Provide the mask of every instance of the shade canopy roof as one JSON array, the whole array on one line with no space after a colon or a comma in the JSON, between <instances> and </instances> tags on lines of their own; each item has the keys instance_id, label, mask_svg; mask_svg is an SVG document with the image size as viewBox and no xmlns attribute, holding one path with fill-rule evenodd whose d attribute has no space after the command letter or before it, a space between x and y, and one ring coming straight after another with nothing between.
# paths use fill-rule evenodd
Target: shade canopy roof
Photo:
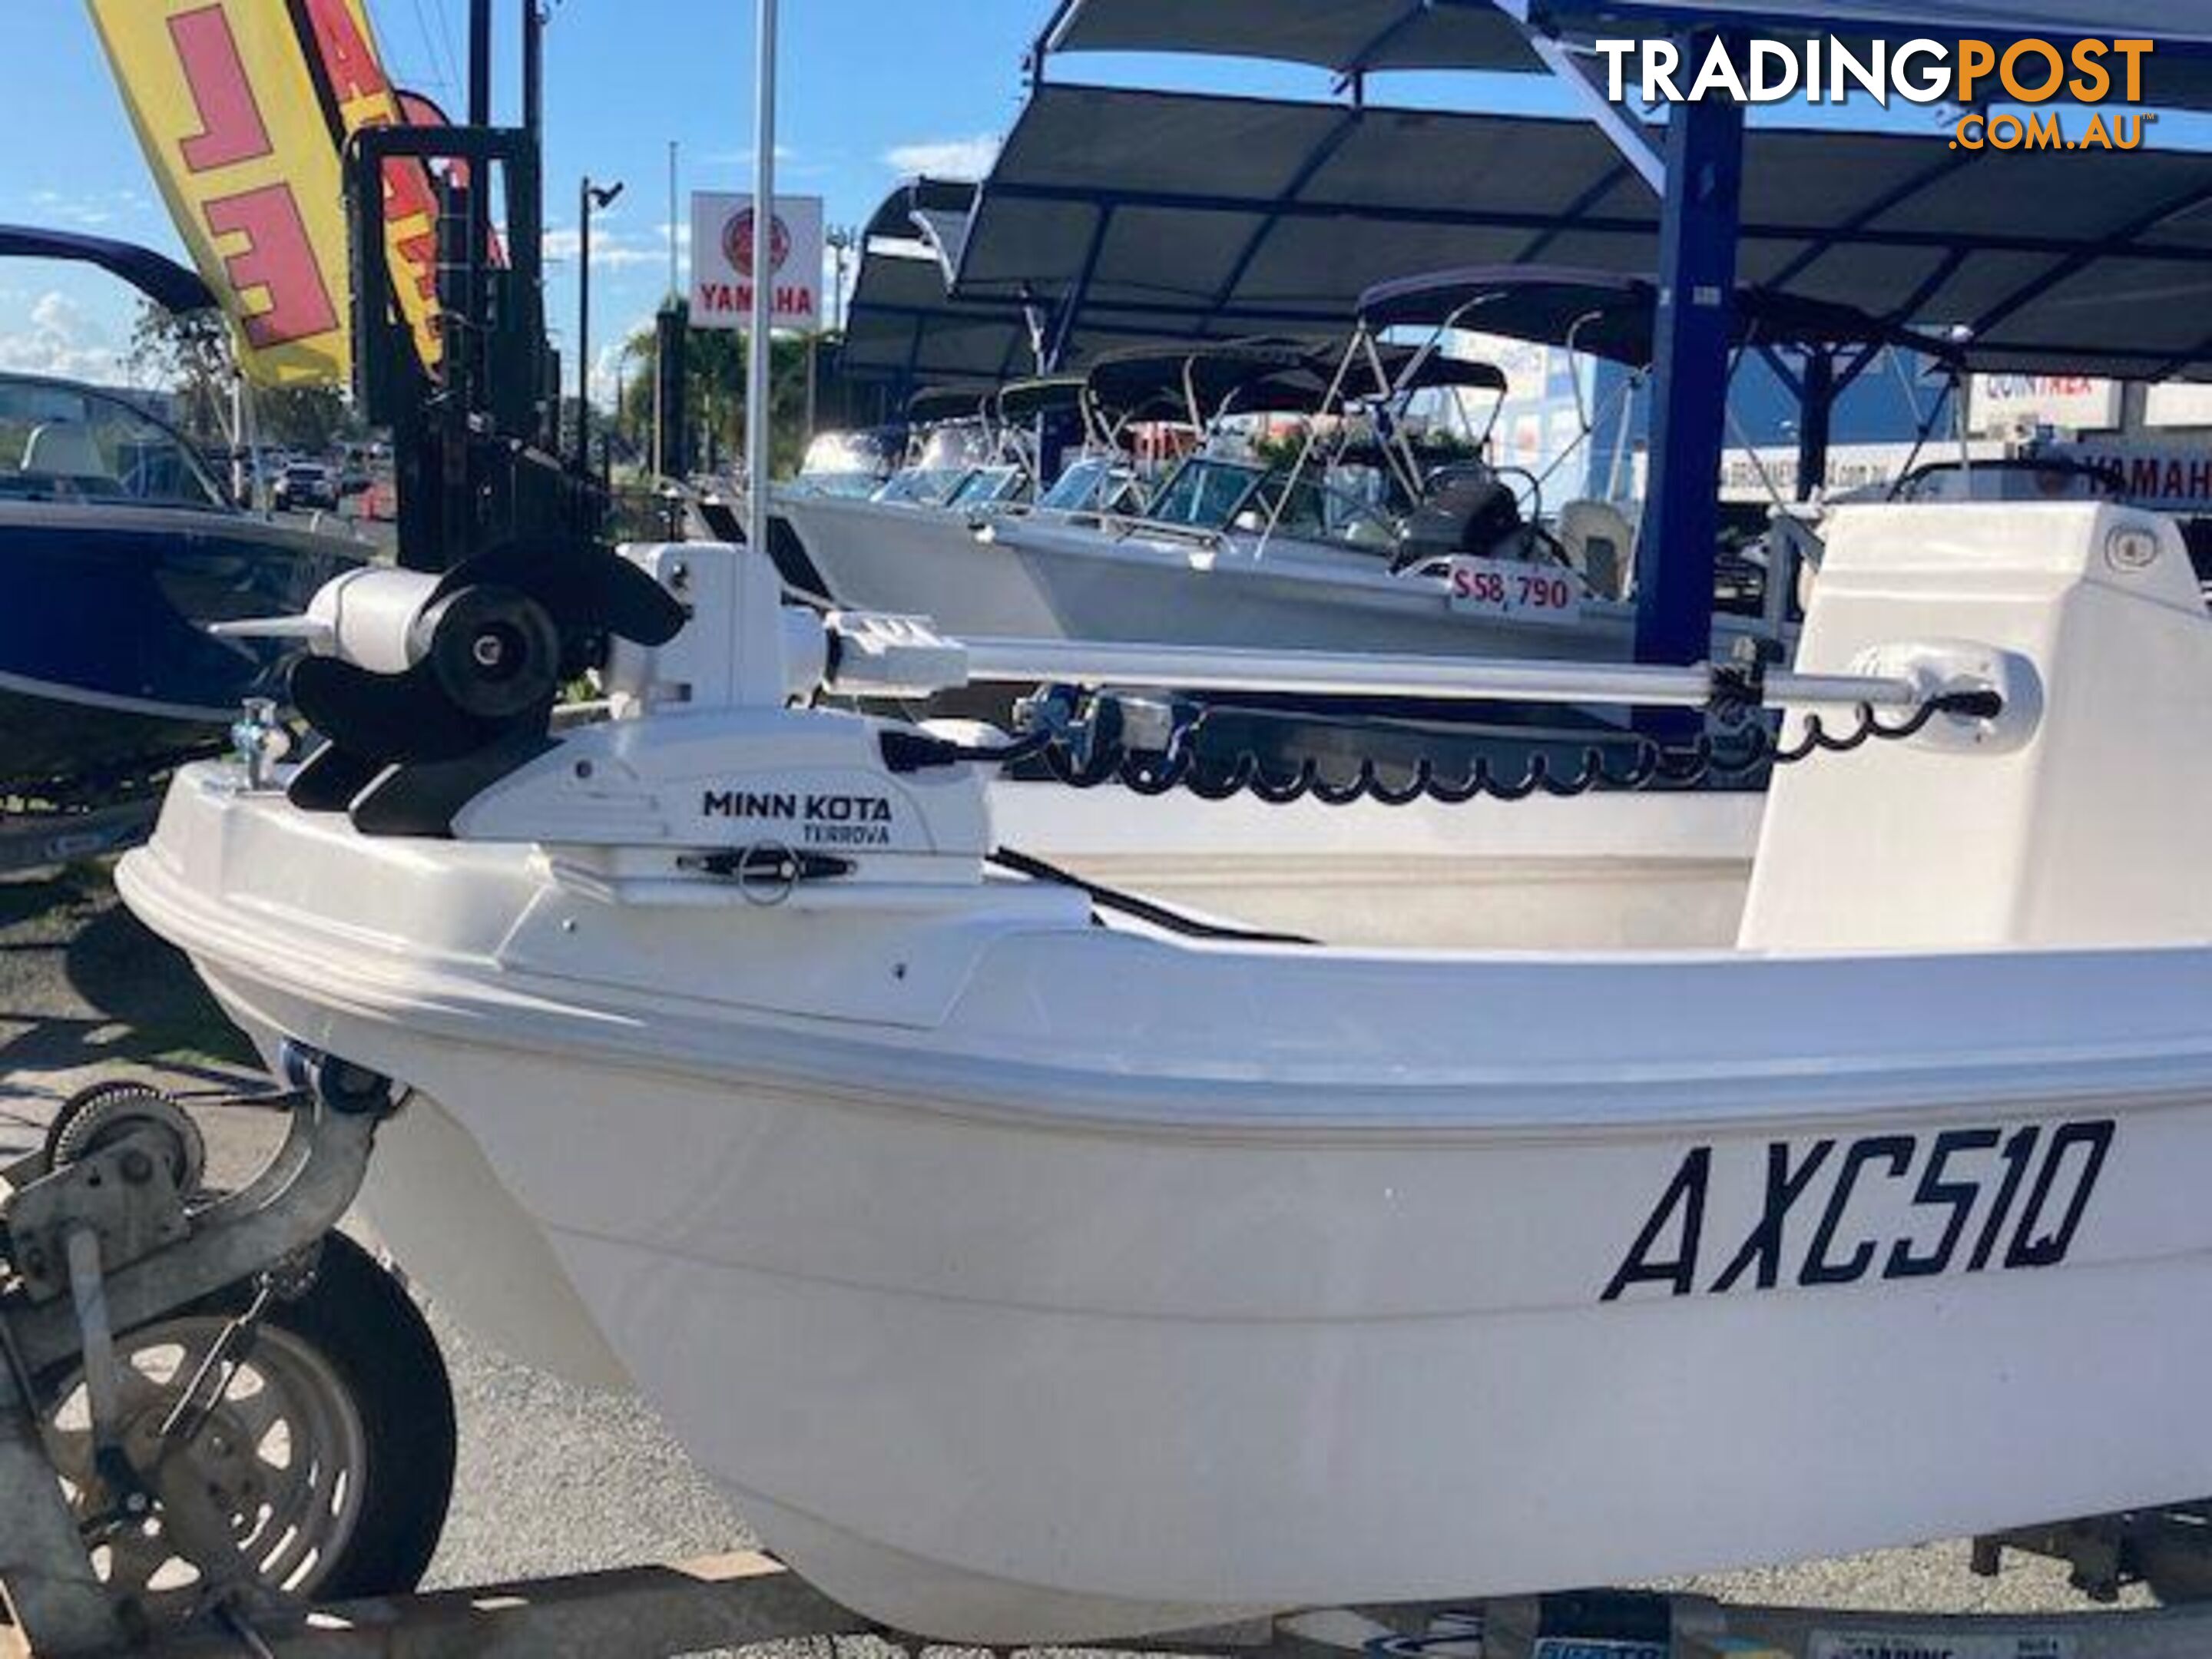
<instances>
[{"instance_id":1,"label":"shade canopy roof","mask_svg":"<svg viewBox=\"0 0 2212 1659\"><path fill-rule=\"evenodd\" d=\"M1517 265L1463 270L1394 281L1370 289L1359 303L1359 315L1371 328L1449 326L1582 351L1641 368L1652 362L1659 291L1652 278L1570 268ZM1784 346L1894 345L1941 359L1952 354L1949 344L1844 306L1749 287L1738 292L1735 311L1736 344Z\"/></svg>"},{"instance_id":2,"label":"shade canopy roof","mask_svg":"<svg viewBox=\"0 0 2212 1659\"><path fill-rule=\"evenodd\" d=\"M1046 41L1052 51L1170 52L1248 57L1311 64L1342 71L1444 66L1534 70L1541 66L1518 25L1488 3L1430 4L1421 0L1075 0L1063 8Z\"/></svg>"},{"instance_id":3,"label":"shade canopy roof","mask_svg":"<svg viewBox=\"0 0 2212 1659\"><path fill-rule=\"evenodd\" d=\"M948 274L933 257L915 247L894 252L879 244L864 253L848 310L842 372L857 380L886 381L907 389L975 384L987 387L1036 374L1036 329L1051 325L1055 307L1041 296L1033 312L1020 283L997 295L956 297L948 289ZM1194 332L1182 321L1099 305L1079 307L1065 336L1062 367L1086 364L1102 351ZM1348 324L1348 307L1338 320Z\"/></svg>"},{"instance_id":4,"label":"shade canopy roof","mask_svg":"<svg viewBox=\"0 0 2212 1659\"><path fill-rule=\"evenodd\" d=\"M919 251L902 255L872 247L863 256L848 313L842 370L854 378L890 380L909 387L959 381L996 383L1030 368L1030 332L1020 303L960 304L950 298L945 272L933 257Z\"/></svg>"},{"instance_id":5,"label":"shade canopy roof","mask_svg":"<svg viewBox=\"0 0 2212 1659\"><path fill-rule=\"evenodd\" d=\"M216 308L217 301L201 277L191 270L150 250L105 238L25 227L0 226L0 258L41 258L93 264L126 283L167 311L180 314Z\"/></svg>"},{"instance_id":6,"label":"shade canopy roof","mask_svg":"<svg viewBox=\"0 0 2212 1659\"><path fill-rule=\"evenodd\" d=\"M1259 58L1310 64L1346 74L1407 70L1536 70L1542 66L1521 27L1489 0L1066 0L1046 39L1054 51L1179 52ZM1952 0L1939 9L1922 0L1550 0L1534 9L1554 35L1588 39L1674 32L1701 22L1730 22L1778 32L1837 32L1861 37L1978 34L2000 37L2149 37L2167 58L2212 46L2212 10L2200 0ZM2161 77L2156 52L2150 63L2150 91L2191 102L2206 89L2204 75L2183 70Z\"/></svg>"},{"instance_id":7,"label":"shade canopy roof","mask_svg":"<svg viewBox=\"0 0 2212 1659\"><path fill-rule=\"evenodd\" d=\"M1048 295L1026 283L1012 283L996 294L955 295L951 288L971 227L981 186L972 182L917 178L900 184L871 216L864 234L858 276L848 313L842 372L858 380L889 381L909 392L920 387L994 386L1036 373L1037 340L1055 319ZM1070 315L1060 343L1062 364L1084 363L1100 351L1189 331L1152 317L1094 304Z\"/></svg>"},{"instance_id":8,"label":"shade canopy roof","mask_svg":"<svg viewBox=\"0 0 2212 1659\"><path fill-rule=\"evenodd\" d=\"M947 216L963 219L972 210L981 185L973 181L941 179L922 177L904 180L886 197L867 223L864 234L867 239L914 240L917 237L921 221Z\"/></svg>"},{"instance_id":9,"label":"shade canopy roof","mask_svg":"<svg viewBox=\"0 0 2212 1659\"><path fill-rule=\"evenodd\" d=\"M924 177L902 181L879 205L863 232L863 248L880 241L902 244L935 257L948 272L959 260L967 228L981 186L974 181L939 179Z\"/></svg>"},{"instance_id":10,"label":"shade canopy roof","mask_svg":"<svg viewBox=\"0 0 2212 1659\"><path fill-rule=\"evenodd\" d=\"M1344 329L1368 289L1414 271L1539 262L1639 276L1659 268L1659 204L1601 132L1584 121L1408 111L1046 83L1038 88L1003 149L964 235L953 305L1019 313L1026 302L1067 327L1069 367L1115 339L1328 334ZM1863 312L1887 325L1971 331L1960 360L1977 370L2212 376L2212 155L2183 151L1954 151L1940 137L1759 129L1747 135L1739 276L1747 283Z\"/></svg>"}]
</instances>

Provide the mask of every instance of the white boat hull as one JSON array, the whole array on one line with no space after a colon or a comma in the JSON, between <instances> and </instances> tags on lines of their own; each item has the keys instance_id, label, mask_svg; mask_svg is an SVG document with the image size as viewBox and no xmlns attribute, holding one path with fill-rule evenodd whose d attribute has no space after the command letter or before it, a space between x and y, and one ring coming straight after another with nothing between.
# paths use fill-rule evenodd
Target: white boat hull
<instances>
[{"instance_id":1,"label":"white boat hull","mask_svg":"<svg viewBox=\"0 0 2212 1659\"><path fill-rule=\"evenodd\" d=\"M173 798L156 852L126 866L126 892L253 1029L295 1036L416 1085L468 1133L567 1280L529 1293L542 1308L572 1291L599 1339L775 1547L828 1591L893 1626L964 1642L1101 1638L1201 1624L1255 1608L1524 1591L1820 1555L2191 1496L2212 1486L2192 1391L2172 1384L2212 1361L2212 1228L2196 1174L2212 1161L2212 952L1790 961L1717 956L1495 963L1194 949L1034 921L981 950L925 933L830 947L831 981L935 960L926 999L952 998L927 1031L770 1018L800 932L726 976L711 1001L581 991L557 970L564 900L434 921L387 914L410 846L362 842L266 802L226 801L199 776ZM585 910L600 973L726 951L732 917L712 909L639 919ZM495 1206L414 1216L372 1205L372 1216L431 1291L479 1261ZM1713 1293L1762 1217L1771 1158L1818 1164L1761 1290L1758 1261ZM1885 1278L1893 1258L1938 1253L1952 1210L1923 1190L1943 1146L1975 1197L1939 1277ZM2001 1204L2003 1139L2072 1127L2073 1149ZM184 872L204 857L229 870L230 903L205 909ZM2066 1232L2063 1265L2005 1269L2003 1254ZM1682 1171L1705 1165L1694 1251ZM1991 1259L1968 1272L1973 1246L2001 1211ZM1793 1015L1847 1006L1810 1040ZM514 851L508 895L528 890L528 855ZM1822 1260L1849 1283L1800 1283Z\"/></svg>"},{"instance_id":2,"label":"white boat hull","mask_svg":"<svg viewBox=\"0 0 2212 1659\"><path fill-rule=\"evenodd\" d=\"M934 507L788 494L776 504L838 604L854 609L927 616L956 636L1126 640L1233 648L1624 659L1632 647L1633 607L1591 600L1573 622L1505 620L1454 610L1442 579L1389 574L1387 557L1280 538L1261 550L1255 537L1224 536L1217 548L1193 538L1102 531L1091 520L1042 514L1001 516L981 532L964 515ZM1722 636L1759 631L1753 621L1723 618Z\"/></svg>"},{"instance_id":3,"label":"white boat hull","mask_svg":"<svg viewBox=\"0 0 2212 1659\"><path fill-rule=\"evenodd\" d=\"M1479 955L1194 943L1097 927L1084 896L1053 884L915 877L796 885L781 899L669 875L666 854L625 839L597 865L523 844L371 838L202 766L179 776L153 844L121 866L121 890L268 1047L291 1037L412 1085L427 1101L387 1132L434 1180L370 1197L400 1258L432 1288L479 1300L511 1277L549 1355L625 1373L796 1569L866 1615L923 1637L993 1645L1126 1638L1270 1609L1528 1593L1793 1559L2191 1499L2212 1489L2197 1378L2212 1364L2212 891L2195 878L2212 773L2195 738L2212 684L2212 632L2173 527L2107 509L1866 509L1833 538L1807 652L1829 674L1905 639L1899 672L1996 679L2006 706L1783 775L1768 806L1739 950ZM577 826L702 784L724 813L775 810L769 776L846 779L876 734L837 716L749 708L586 728L469 809L496 816L524 799ZM965 834L981 787L951 767L868 781L896 833ZM2123 785L2155 775L2162 794L2135 811Z\"/></svg>"}]
</instances>

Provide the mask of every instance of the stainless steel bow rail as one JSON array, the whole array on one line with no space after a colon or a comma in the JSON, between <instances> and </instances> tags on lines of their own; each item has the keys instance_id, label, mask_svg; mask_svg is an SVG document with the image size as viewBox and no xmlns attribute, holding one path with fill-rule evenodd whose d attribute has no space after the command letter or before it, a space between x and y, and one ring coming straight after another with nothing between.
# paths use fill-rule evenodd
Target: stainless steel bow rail
<instances>
[{"instance_id":1,"label":"stainless steel bow rail","mask_svg":"<svg viewBox=\"0 0 2212 1659\"><path fill-rule=\"evenodd\" d=\"M1777 672L1757 675L1727 665L1661 666L1300 652L1261 652L1167 645L1026 639L966 638L958 641L969 684L1170 686L1189 692L1225 691L1323 697L1429 698L1462 702L1575 703L1695 709L1747 692L1773 706L1912 708L1927 701L1931 687L1905 675L1837 676Z\"/></svg>"},{"instance_id":2,"label":"stainless steel bow rail","mask_svg":"<svg viewBox=\"0 0 2212 1659\"><path fill-rule=\"evenodd\" d=\"M1779 766L1931 733L1957 746L2010 746L2033 724L2033 698L2021 698L2021 665L1997 653L1948 645L1906 647L1881 659L1899 671L1854 675L1769 672L1759 662L1674 667L1213 650L1159 645L986 639L958 642L967 684L1043 684L1017 709L1022 738L1006 749L961 750L957 757L1037 766L1054 781L1082 789L1116 782L1140 794L1162 795L1181 787L1215 801L1246 793L1275 805L1310 797L1330 805L1365 799L1395 807L1426 799L1449 805L1747 782ZM1206 693L1303 698L1631 708L1703 712L1708 729L1668 743L1629 728L1577 734L1564 765L1539 744L1519 767L1502 769L1472 736L1458 740L1456 764L1428 754L1389 769L1367 757L1349 768L1209 743L1209 723L1218 712ZM1763 711L1800 710L1802 724L1778 737ZM1127 690L1128 686L1176 688L1171 693Z\"/></svg>"}]
</instances>

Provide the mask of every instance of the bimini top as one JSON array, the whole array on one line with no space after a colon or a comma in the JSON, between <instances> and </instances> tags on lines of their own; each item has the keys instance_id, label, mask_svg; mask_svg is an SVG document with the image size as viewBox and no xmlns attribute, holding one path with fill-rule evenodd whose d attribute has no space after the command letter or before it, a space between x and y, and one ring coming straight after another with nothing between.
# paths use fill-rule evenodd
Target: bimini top
<instances>
[{"instance_id":1,"label":"bimini top","mask_svg":"<svg viewBox=\"0 0 2212 1659\"><path fill-rule=\"evenodd\" d=\"M986 182L966 235L953 293L961 303L1024 310L1072 343L1064 368L1114 340L1340 335L1369 288L1415 272L1516 264L1561 264L1640 277L1659 268L1660 204L1595 124L1579 120L1223 97L1048 82L1036 89ZM1963 366L1976 371L2090 374L2141 379L2212 374L2212 155L2150 145L2136 152L1954 150L1942 136L1759 127L1747 134L1739 276L1742 282L1943 335L1964 330Z\"/></svg>"},{"instance_id":2,"label":"bimini top","mask_svg":"<svg viewBox=\"0 0 2212 1659\"><path fill-rule=\"evenodd\" d=\"M1000 388L995 398L995 410L1002 422L1023 426L1043 416L1081 409L1087 383L1085 376L1074 375L1030 379L1014 382Z\"/></svg>"},{"instance_id":3,"label":"bimini top","mask_svg":"<svg viewBox=\"0 0 2212 1659\"><path fill-rule=\"evenodd\" d=\"M36 258L90 264L118 277L171 313L184 314L217 308L216 300L199 275L159 253L133 245L100 237L25 227L0 226L0 258Z\"/></svg>"},{"instance_id":4,"label":"bimini top","mask_svg":"<svg viewBox=\"0 0 2212 1659\"><path fill-rule=\"evenodd\" d=\"M1542 266L1496 266L1440 273L1393 281L1370 289L1359 302L1360 319L1373 330L1399 326L1451 327L1565 348L1643 368L1652 362L1659 289L1653 279L1603 271ZM1786 346L1894 346L1942 361L1956 354L1952 343L1841 305L1753 287L1739 289L1735 309L1736 344Z\"/></svg>"},{"instance_id":5,"label":"bimini top","mask_svg":"<svg viewBox=\"0 0 2212 1659\"><path fill-rule=\"evenodd\" d=\"M1177 52L1258 58L1316 65L1348 76L1374 71L1455 70L1534 70L1543 67L1521 27L1490 0L1064 0L1042 42L1048 51ZM1781 33L1838 33L1850 38L1973 34L2006 38L2152 38L2160 48L2147 63L2147 84L2154 100L2203 106L2212 88L2203 64L2176 64L2175 54L2212 46L2212 9L2201 0L1949 0L1939 9L1923 0L1547 0L1538 10L1547 33L1571 40L1678 33L1701 23L1731 23Z\"/></svg>"},{"instance_id":6,"label":"bimini top","mask_svg":"<svg viewBox=\"0 0 2212 1659\"><path fill-rule=\"evenodd\" d=\"M1316 404L1327 391L1327 371L1320 365L1327 346L1321 341L1273 338L1244 340L1200 346L1188 343L1115 350L1101 356L1092 366L1086 383L1096 405L1120 418L1185 420L1206 425L1231 409L1279 410Z\"/></svg>"},{"instance_id":7,"label":"bimini top","mask_svg":"<svg viewBox=\"0 0 2212 1659\"><path fill-rule=\"evenodd\" d=\"M1097 406L1121 419L1196 420L1202 426L1229 413L1311 414L1325 411L1334 388L1339 405L1436 387L1460 387L1503 393L1509 383L1495 365L1395 346L1382 347L1377 354L1389 384L1377 386L1374 363L1362 352L1346 360L1343 344L1317 340L1261 339L1214 344L1164 346L1111 352L1099 358L1088 376L1089 392Z\"/></svg>"},{"instance_id":8,"label":"bimini top","mask_svg":"<svg viewBox=\"0 0 2212 1659\"><path fill-rule=\"evenodd\" d=\"M993 399L990 391L972 386L927 386L913 393L907 404L908 420L917 426L980 420L991 411Z\"/></svg>"}]
</instances>

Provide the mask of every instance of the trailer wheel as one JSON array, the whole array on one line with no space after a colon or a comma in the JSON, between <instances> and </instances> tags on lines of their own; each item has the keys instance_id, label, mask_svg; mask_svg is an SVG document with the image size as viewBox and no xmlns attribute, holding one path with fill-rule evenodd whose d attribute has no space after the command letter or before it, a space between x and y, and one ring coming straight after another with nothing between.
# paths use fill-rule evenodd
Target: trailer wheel
<instances>
[{"instance_id":1,"label":"trailer wheel","mask_svg":"<svg viewBox=\"0 0 2212 1659\"><path fill-rule=\"evenodd\" d=\"M313 1282L294 1299L273 1299L212 1411L178 1451L196 1486L204 1489L257 1581L291 1597L323 1602L408 1591L421 1579L441 1534L453 1481L457 1434L449 1380L434 1338L407 1292L358 1245L335 1233L324 1241ZM46 1378L47 1445L103 1580L153 1628L180 1621L195 1612L203 1586L159 1505L135 1516L116 1502L94 1468L88 1396L79 1367ZM241 1284L117 1337L123 1435L142 1468L161 1441L161 1427L220 1335L252 1302L252 1286Z\"/></svg>"}]
</instances>

